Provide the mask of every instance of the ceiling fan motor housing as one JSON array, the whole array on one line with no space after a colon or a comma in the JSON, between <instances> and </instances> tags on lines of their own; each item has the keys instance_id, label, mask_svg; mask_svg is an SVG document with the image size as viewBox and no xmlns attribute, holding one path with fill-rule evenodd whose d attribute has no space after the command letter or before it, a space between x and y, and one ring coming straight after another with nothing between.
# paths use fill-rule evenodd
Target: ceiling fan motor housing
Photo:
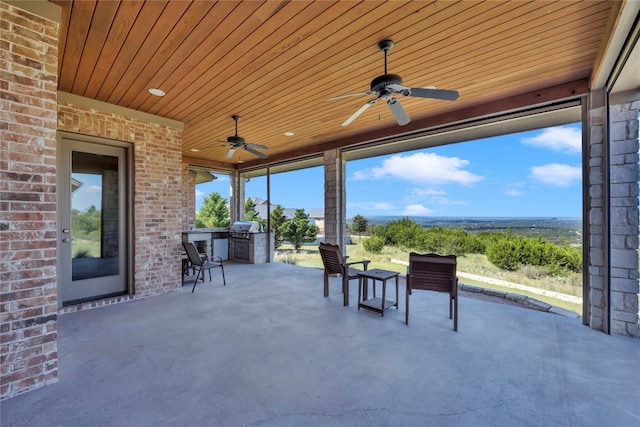
<instances>
[{"instance_id":1,"label":"ceiling fan motor housing","mask_svg":"<svg viewBox=\"0 0 640 427\"><path fill-rule=\"evenodd\" d=\"M379 94L388 86L394 84L402 85L402 79L399 75L393 74L384 74L374 78L371 82L371 92Z\"/></svg>"},{"instance_id":2,"label":"ceiling fan motor housing","mask_svg":"<svg viewBox=\"0 0 640 427\"><path fill-rule=\"evenodd\" d=\"M237 146L245 144L246 142L244 138L236 135L235 136L231 136L227 137L227 142L232 144L235 146Z\"/></svg>"}]
</instances>

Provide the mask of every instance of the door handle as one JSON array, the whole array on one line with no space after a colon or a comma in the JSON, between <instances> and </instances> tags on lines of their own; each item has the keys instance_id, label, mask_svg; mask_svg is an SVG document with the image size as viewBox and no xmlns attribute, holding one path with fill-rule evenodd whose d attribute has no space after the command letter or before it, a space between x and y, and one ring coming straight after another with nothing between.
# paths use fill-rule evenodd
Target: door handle
<instances>
[{"instance_id":1,"label":"door handle","mask_svg":"<svg viewBox=\"0 0 640 427\"><path fill-rule=\"evenodd\" d=\"M66 243L70 243L71 240L68 238L64 238L63 237L62 242Z\"/></svg>"}]
</instances>

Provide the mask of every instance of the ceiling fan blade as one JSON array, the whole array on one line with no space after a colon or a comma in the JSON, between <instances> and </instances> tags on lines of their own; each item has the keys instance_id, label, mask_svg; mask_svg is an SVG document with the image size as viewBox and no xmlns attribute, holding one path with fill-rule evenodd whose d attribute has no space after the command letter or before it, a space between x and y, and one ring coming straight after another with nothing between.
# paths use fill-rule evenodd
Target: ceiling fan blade
<instances>
[{"instance_id":1,"label":"ceiling fan blade","mask_svg":"<svg viewBox=\"0 0 640 427\"><path fill-rule=\"evenodd\" d=\"M268 149L268 147L264 145L258 144L246 143L246 146L249 147L263 149Z\"/></svg>"},{"instance_id":2,"label":"ceiling fan blade","mask_svg":"<svg viewBox=\"0 0 640 427\"><path fill-rule=\"evenodd\" d=\"M390 98L387 102L387 104L392 112L398 123L398 124L402 126L407 124L410 122L410 118L398 100L394 98Z\"/></svg>"},{"instance_id":3,"label":"ceiling fan blade","mask_svg":"<svg viewBox=\"0 0 640 427\"><path fill-rule=\"evenodd\" d=\"M366 103L351 116L346 120L342 123L342 126L347 126L372 105L378 100L378 98L374 98Z\"/></svg>"},{"instance_id":4,"label":"ceiling fan blade","mask_svg":"<svg viewBox=\"0 0 640 427\"><path fill-rule=\"evenodd\" d=\"M234 154L237 148L238 147L231 147L227 153L225 157L227 159L231 158Z\"/></svg>"},{"instance_id":5,"label":"ceiling fan blade","mask_svg":"<svg viewBox=\"0 0 640 427\"><path fill-rule=\"evenodd\" d=\"M453 101L459 98L459 94L457 91L449 90L442 90L429 87L423 88L411 88L396 84L392 84L387 87L392 89L395 93L400 93L405 96L409 96L427 98L446 100Z\"/></svg>"},{"instance_id":6,"label":"ceiling fan blade","mask_svg":"<svg viewBox=\"0 0 640 427\"><path fill-rule=\"evenodd\" d=\"M264 159L268 157L267 155L256 150L247 145L244 149L249 152L259 157Z\"/></svg>"},{"instance_id":7,"label":"ceiling fan blade","mask_svg":"<svg viewBox=\"0 0 640 427\"><path fill-rule=\"evenodd\" d=\"M356 93L340 95L338 96L326 99L326 101L336 100L345 98L357 96L370 95L374 93L369 91L368 92Z\"/></svg>"}]
</instances>

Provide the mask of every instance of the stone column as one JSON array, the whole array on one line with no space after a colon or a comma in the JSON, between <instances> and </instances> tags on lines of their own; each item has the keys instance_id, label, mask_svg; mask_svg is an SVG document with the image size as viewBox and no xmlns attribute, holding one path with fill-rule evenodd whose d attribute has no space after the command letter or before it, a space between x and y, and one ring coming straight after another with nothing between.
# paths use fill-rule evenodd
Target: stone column
<instances>
[{"instance_id":1,"label":"stone column","mask_svg":"<svg viewBox=\"0 0 640 427\"><path fill-rule=\"evenodd\" d=\"M196 203L195 199L196 195L196 173L190 170L188 163L182 163L182 193L184 196L182 199L182 227L185 231L195 227L195 211Z\"/></svg>"},{"instance_id":2,"label":"stone column","mask_svg":"<svg viewBox=\"0 0 640 427\"><path fill-rule=\"evenodd\" d=\"M588 243L589 253L588 281L589 290L588 323L591 328L611 333L639 337L638 318L638 241L639 225L638 200L639 193L638 184L640 177L639 169L638 116L640 108L640 92L617 94L610 97L602 90L590 93L588 119L589 151L587 155L589 160L588 205L589 237Z\"/></svg>"},{"instance_id":3,"label":"stone column","mask_svg":"<svg viewBox=\"0 0 640 427\"><path fill-rule=\"evenodd\" d=\"M119 212L118 205L119 199L118 170L104 170L102 176L102 197L101 218L102 224L101 229L102 233L101 238L101 257L105 258L118 256L120 248L118 239L119 233Z\"/></svg>"},{"instance_id":4,"label":"stone column","mask_svg":"<svg viewBox=\"0 0 640 427\"><path fill-rule=\"evenodd\" d=\"M588 271L583 272L589 277L585 285L589 286L588 293L588 307L585 307L588 324L591 328L603 331L608 331L608 290L609 286L608 277L608 223L608 187L605 182L608 171L605 140L607 129L605 98L605 94L603 90L589 93L588 102L589 109L587 121L589 142L588 151L584 155L588 156L588 202L588 240L584 243L588 245L589 261Z\"/></svg>"},{"instance_id":5,"label":"stone column","mask_svg":"<svg viewBox=\"0 0 640 427\"><path fill-rule=\"evenodd\" d=\"M234 171L230 176L230 187L231 185L230 194L231 193L229 206L230 212L231 225L236 221L243 221L245 218L244 211L245 189L245 183L244 178L241 173Z\"/></svg>"},{"instance_id":6,"label":"stone column","mask_svg":"<svg viewBox=\"0 0 640 427\"><path fill-rule=\"evenodd\" d=\"M328 243L339 244L344 252L346 252L345 246L346 242L346 188L345 184L346 164L339 149L324 151L325 184L324 197L324 211L325 233L324 241Z\"/></svg>"},{"instance_id":7,"label":"stone column","mask_svg":"<svg viewBox=\"0 0 640 427\"><path fill-rule=\"evenodd\" d=\"M638 117L640 106L640 91L612 95L609 114L610 120L609 132L610 138L610 195L611 225L610 236L611 252L610 305L610 333L628 335L635 337L639 337L638 318L638 238L639 228L638 195L639 166Z\"/></svg>"}]
</instances>

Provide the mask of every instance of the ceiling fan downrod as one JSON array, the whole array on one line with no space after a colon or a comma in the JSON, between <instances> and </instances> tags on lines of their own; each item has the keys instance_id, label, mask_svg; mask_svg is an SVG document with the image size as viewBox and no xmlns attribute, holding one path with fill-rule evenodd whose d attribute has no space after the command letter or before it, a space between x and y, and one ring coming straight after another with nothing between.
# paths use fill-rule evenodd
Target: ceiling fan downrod
<instances>
[{"instance_id":1,"label":"ceiling fan downrod","mask_svg":"<svg viewBox=\"0 0 640 427\"><path fill-rule=\"evenodd\" d=\"M393 41L389 40L383 40L378 44L380 51L381 49L384 53L384 74L387 74L388 64L388 57L387 59L388 51L392 48L394 44Z\"/></svg>"},{"instance_id":2,"label":"ceiling fan downrod","mask_svg":"<svg viewBox=\"0 0 640 427\"><path fill-rule=\"evenodd\" d=\"M233 115L232 118L235 122L235 136L238 136L238 123L240 120L240 116L236 115Z\"/></svg>"}]
</instances>

